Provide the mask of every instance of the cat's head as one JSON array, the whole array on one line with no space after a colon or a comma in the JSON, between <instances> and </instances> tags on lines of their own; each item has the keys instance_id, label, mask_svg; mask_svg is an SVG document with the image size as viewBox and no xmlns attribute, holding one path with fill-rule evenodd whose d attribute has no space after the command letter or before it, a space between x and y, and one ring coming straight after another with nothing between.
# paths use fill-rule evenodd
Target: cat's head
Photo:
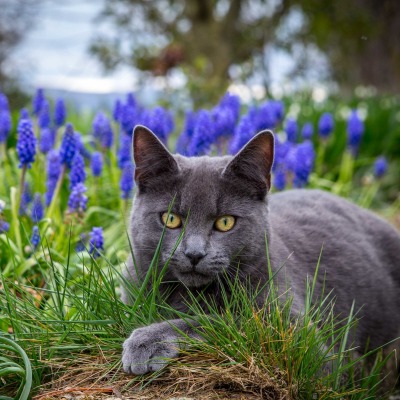
<instances>
[{"instance_id":1,"label":"cat's head","mask_svg":"<svg viewBox=\"0 0 400 400\"><path fill-rule=\"evenodd\" d=\"M133 149L135 165L135 180L138 187L131 214L131 236L135 257L141 273L145 273L150 263L165 225L167 226L161 252L160 262L162 266L171 256L165 279L179 281L189 287L201 287L215 280L223 273L234 273L239 260L240 273L249 274L254 266L254 258L265 254L265 234L268 225L267 194L270 187L270 178L274 149L274 138L270 131L260 132L243 147L236 156L210 157L206 156L189 158L178 155L172 155L153 133L143 126L137 126L134 131ZM184 228L183 238L172 256L171 255L180 235Z\"/></svg>"}]
</instances>

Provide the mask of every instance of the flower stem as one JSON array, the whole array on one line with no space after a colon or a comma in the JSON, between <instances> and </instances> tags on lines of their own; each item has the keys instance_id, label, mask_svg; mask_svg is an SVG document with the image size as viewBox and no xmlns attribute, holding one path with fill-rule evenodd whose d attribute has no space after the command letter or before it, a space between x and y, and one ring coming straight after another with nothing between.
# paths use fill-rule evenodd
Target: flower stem
<instances>
[{"instance_id":1,"label":"flower stem","mask_svg":"<svg viewBox=\"0 0 400 400\"><path fill-rule=\"evenodd\" d=\"M21 173L19 189L17 199L16 207L18 214L19 212L22 196L22 194L24 190L26 174L27 169L27 165L25 163L22 168L22 172Z\"/></svg>"}]
</instances>

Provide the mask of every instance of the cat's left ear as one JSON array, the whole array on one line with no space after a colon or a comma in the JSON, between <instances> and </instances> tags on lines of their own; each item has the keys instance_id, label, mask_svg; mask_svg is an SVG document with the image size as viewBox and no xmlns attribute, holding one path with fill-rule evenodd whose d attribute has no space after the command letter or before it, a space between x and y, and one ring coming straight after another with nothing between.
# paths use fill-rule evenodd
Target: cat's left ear
<instances>
[{"instance_id":1,"label":"cat's left ear","mask_svg":"<svg viewBox=\"0 0 400 400\"><path fill-rule=\"evenodd\" d=\"M150 129L140 125L134 127L133 138L133 152L135 164L135 180L137 183L139 188L139 192L144 192L149 186L159 186L160 182L160 179L164 179L167 174L176 174L179 168L174 158L164 145Z\"/></svg>"},{"instance_id":2,"label":"cat's left ear","mask_svg":"<svg viewBox=\"0 0 400 400\"><path fill-rule=\"evenodd\" d=\"M228 178L240 179L248 188L249 193L260 199L264 199L271 186L271 170L274 158L274 137L272 131L266 130L256 135L244 146L227 166L222 174Z\"/></svg>"}]
</instances>

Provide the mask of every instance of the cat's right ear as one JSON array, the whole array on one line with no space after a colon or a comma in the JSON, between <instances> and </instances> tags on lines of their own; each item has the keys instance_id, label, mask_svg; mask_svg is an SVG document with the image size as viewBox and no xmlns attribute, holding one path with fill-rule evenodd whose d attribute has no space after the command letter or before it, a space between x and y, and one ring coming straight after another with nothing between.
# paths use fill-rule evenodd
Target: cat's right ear
<instances>
[{"instance_id":1,"label":"cat's right ear","mask_svg":"<svg viewBox=\"0 0 400 400\"><path fill-rule=\"evenodd\" d=\"M164 145L151 130L138 124L134 129L133 134L133 153L135 165L135 180L140 192L143 192L150 186L157 183L159 177L161 177L166 174L173 174L178 172L178 166L174 158Z\"/></svg>"}]
</instances>

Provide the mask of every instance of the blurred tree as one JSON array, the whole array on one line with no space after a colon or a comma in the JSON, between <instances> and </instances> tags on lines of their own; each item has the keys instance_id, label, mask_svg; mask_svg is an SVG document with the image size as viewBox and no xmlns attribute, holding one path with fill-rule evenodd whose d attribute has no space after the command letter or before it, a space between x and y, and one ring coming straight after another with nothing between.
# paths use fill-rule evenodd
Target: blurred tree
<instances>
[{"instance_id":1,"label":"blurred tree","mask_svg":"<svg viewBox=\"0 0 400 400\"><path fill-rule=\"evenodd\" d=\"M331 1L309 0L136 0L105 0L105 7L101 15L118 29L110 35L101 34L92 42L91 51L99 58L106 70L111 70L120 64L127 64L154 75L164 76L179 65L189 78L188 84L195 102L214 101L228 85L230 75L244 79L256 70L268 86L268 68L274 68L266 49L274 48L286 50L293 60L292 77L307 77L310 70L318 70L318 79L333 79L345 88L352 88L359 84L372 85L385 91L398 91L400 87L400 47L397 43L400 33L400 5L398 0L337 0ZM325 54L326 64L318 66L318 59L315 54Z\"/></svg>"},{"instance_id":2,"label":"blurred tree","mask_svg":"<svg viewBox=\"0 0 400 400\"><path fill-rule=\"evenodd\" d=\"M91 50L101 61L107 70L111 70L121 63L132 65L144 71L149 71L155 75L166 75L170 70L179 65L190 78L191 91L195 102L203 99L216 100L226 88L229 81L229 69L234 65L241 66L241 74L250 73L255 60L263 54L264 44L273 39L274 28L279 20L286 0L276 2L265 0L160 0L156 1L140 0L107 0L102 16L113 22L118 31L114 37L98 36L92 43Z\"/></svg>"},{"instance_id":3,"label":"blurred tree","mask_svg":"<svg viewBox=\"0 0 400 400\"><path fill-rule=\"evenodd\" d=\"M396 0L338 0L332 1L310 0L288 0L285 4L286 11L301 10L304 19L301 28L292 35L288 35L280 44L289 51L293 51L295 46L301 43L305 46L314 45L327 55L330 65L331 77L343 87L350 89L357 85L371 85L384 92L398 93L400 89L400 46L398 42L400 35L400 2ZM303 56L307 56L307 52L302 52ZM297 60L298 67L302 60Z\"/></svg>"}]
</instances>

